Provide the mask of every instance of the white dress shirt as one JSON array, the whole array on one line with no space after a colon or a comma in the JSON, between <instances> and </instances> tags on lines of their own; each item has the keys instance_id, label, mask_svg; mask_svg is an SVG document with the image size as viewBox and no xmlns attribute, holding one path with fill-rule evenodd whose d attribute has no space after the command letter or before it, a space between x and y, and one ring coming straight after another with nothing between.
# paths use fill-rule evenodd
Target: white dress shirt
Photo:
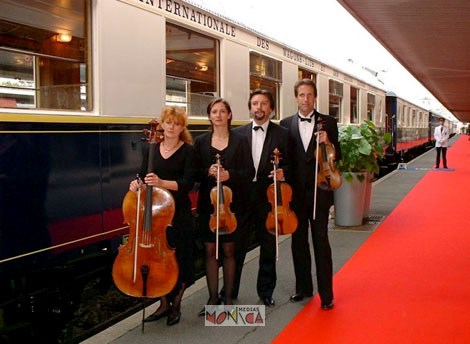
<instances>
[{"instance_id":1,"label":"white dress shirt","mask_svg":"<svg viewBox=\"0 0 470 344\"><path fill-rule=\"evenodd\" d=\"M253 161L256 172L253 181L257 180L256 178L258 170L260 160L262 153L264 143L266 136L267 128L270 121L267 121L263 124L262 124L260 129L254 130L254 126L259 126L254 122L252 122L252 153Z\"/></svg>"},{"instance_id":2,"label":"white dress shirt","mask_svg":"<svg viewBox=\"0 0 470 344\"><path fill-rule=\"evenodd\" d=\"M313 116L313 111L306 116L302 116L299 112L298 114L299 130L302 141L303 142L304 150L307 151L308 147L309 144L313 134L315 126L315 120ZM305 121L301 121L300 117L301 118L311 118L311 122Z\"/></svg>"}]
</instances>

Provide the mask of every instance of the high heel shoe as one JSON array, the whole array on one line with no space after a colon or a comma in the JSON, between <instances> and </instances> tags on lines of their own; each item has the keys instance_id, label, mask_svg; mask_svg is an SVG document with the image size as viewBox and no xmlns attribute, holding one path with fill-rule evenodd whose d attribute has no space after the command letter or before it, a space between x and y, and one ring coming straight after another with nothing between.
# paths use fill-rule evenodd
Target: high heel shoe
<instances>
[{"instance_id":1,"label":"high heel shoe","mask_svg":"<svg viewBox=\"0 0 470 344\"><path fill-rule=\"evenodd\" d=\"M198 316L205 316L205 307L204 306L201 310L200 312L199 310ZM217 301L214 305L213 303L214 306L221 305L221 304L223 300L222 301L219 297ZM209 303L206 305L210 305Z\"/></svg>"},{"instance_id":2,"label":"high heel shoe","mask_svg":"<svg viewBox=\"0 0 470 344\"><path fill-rule=\"evenodd\" d=\"M168 316L167 320L167 324L168 326L172 326L178 323L179 323L181 316L181 312L179 312L173 317L170 313Z\"/></svg>"},{"instance_id":3,"label":"high heel shoe","mask_svg":"<svg viewBox=\"0 0 470 344\"><path fill-rule=\"evenodd\" d=\"M159 314L154 313L146 318L145 317L144 322L151 322L156 321L162 318L170 315L170 309L167 310Z\"/></svg>"}]
</instances>

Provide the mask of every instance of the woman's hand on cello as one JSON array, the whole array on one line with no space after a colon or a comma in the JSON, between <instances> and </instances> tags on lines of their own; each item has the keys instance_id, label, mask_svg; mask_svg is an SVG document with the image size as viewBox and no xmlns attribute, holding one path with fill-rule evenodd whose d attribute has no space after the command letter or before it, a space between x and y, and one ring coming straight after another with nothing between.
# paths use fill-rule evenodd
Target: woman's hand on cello
<instances>
[{"instance_id":1,"label":"woman's hand on cello","mask_svg":"<svg viewBox=\"0 0 470 344\"><path fill-rule=\"evenodd\" d=\"M139 179L135 179L131 181L129 188L130 191L136 192L142 185L143 184L141 180Z\"/></svg>"},{"instance_id":2,"label":"woman's hand on cello","mask_svg":"<svg viewBox=\"0 0 470 344\"><path fill-rule=\"evenodd\" d=\"M152 186L158 187L161 186L161 182L162 180L154 173L149 173L145 176L144 180L147 185Z\"/></svg>"}]
</instances>

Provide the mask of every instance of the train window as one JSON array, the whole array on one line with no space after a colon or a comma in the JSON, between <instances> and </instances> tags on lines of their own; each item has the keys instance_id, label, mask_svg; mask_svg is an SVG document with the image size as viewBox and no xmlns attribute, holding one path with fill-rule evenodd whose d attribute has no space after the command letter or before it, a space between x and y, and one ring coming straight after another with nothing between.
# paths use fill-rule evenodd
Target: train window
<instances>
[{"instance_id":1,"label":"train window","mask_svg":"<svg viewBox=\"0 0 470 344\"><path fill-rule=\"evenodd\" d=\"M367 96L367 119L371 121L374 121L375 111L375 95L368 93Z\"/></svg>"},{"instance_id":2,"label":"train window","mask_svg":"<svg viewBox=\"0 0 470 344\"><path fill-rule=\"evenodd\" d=\"M401 127L405 126L404 119L405 106L401 105L399 105L398 112L399 116L398 117L398 125Z\"/></svg>"},{"instance_id":3,"label":"train window","mask_svg":"<svg viewBox=\"0 0 470 344\"><path fill-rule=\"evenodd\" d=\"M351 86L350 91L350 123L358 123L358 101L359 89Z\"/></svg>"},{"instance_id":4,"label":"train window","mask_svg":"<svg viewBox=\"0 0 470 344\"><path fill-rule=\"evenodd\" d=\"M280 61L261 55L255 52L250 52L250 91L252 91L259 88L268 90L272 93L275 99L275 108L272 117L274 119L279 119L279 95L280 85L282 81L282 66Z\"/></svg>"},{"instance_id":5,"label":"train window","mask_svg":"<svg viewBox=\"0 0 470 344\"><path fill-rule=\"evenodd\" d=\"M316 84L316 73L311 72L303 69L299 68L298 73L298 79L300 80L304 79L308 79L313 80Z\"/></svg>"},{"instance_id":6,"label":"train window","mask_svg":"<svg viewBox=\"0 0 470 344\"><path fill-rule=\"evenodd\" d=\"M218 75L217 57L218 55L218 41L210 37L188 29L167 23L166 28L166 105L175 105L184 107L189 115L194 116L206 116L206 107L212 98L218 95L217 85Z\"/></svg>"},{"instance_id":7,"label":"train window","mask_svg":"<svg viewBox=\"0 0 470 344\"><path fill-rule=\"evenodd\" d=\"M88 25L90 21L88 17L89 0L62 2L22 2L21 11L17 11L9 2L0 2L0 12L3 16L0 20L0 107L9 108L42 109L85 111L91 111L91 89L88 82L91 78L89 55Z\"/></svg>"},{"instance_id":8,"label":"train window","mask_svg":"<svg viewBox=\"0 0 470 344\"><path fill-rule=\"evenodd\" d=\"M333 116L335 118L340 122L341 122L341 113L343 93L343 84L339 82L330 79L329 82L329 115Z\"/></svg>"}]
</instances>

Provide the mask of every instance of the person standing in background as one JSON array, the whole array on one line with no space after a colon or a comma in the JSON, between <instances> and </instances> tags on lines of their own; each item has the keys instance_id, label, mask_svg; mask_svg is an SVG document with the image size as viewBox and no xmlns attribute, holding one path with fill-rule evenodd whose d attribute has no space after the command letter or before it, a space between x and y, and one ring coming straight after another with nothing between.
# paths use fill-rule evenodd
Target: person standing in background
<instances>
[{"instance_id":1,"label":"person standing in background","mask_svg":"<svg viewBox=\"0 0 470 344\"><path fill-rule=\"evenodd\" d=\"M449 131L448 127L444 125L445 121L444 117L439 119L440 125L435 128L434 135L436 151L436 159L435 168L439 168L440 164L441 156L442 151L442 157L443 167L447 170L447 163L446 154L448 145L449 135Z\"/></svg>"}]
</instances>

